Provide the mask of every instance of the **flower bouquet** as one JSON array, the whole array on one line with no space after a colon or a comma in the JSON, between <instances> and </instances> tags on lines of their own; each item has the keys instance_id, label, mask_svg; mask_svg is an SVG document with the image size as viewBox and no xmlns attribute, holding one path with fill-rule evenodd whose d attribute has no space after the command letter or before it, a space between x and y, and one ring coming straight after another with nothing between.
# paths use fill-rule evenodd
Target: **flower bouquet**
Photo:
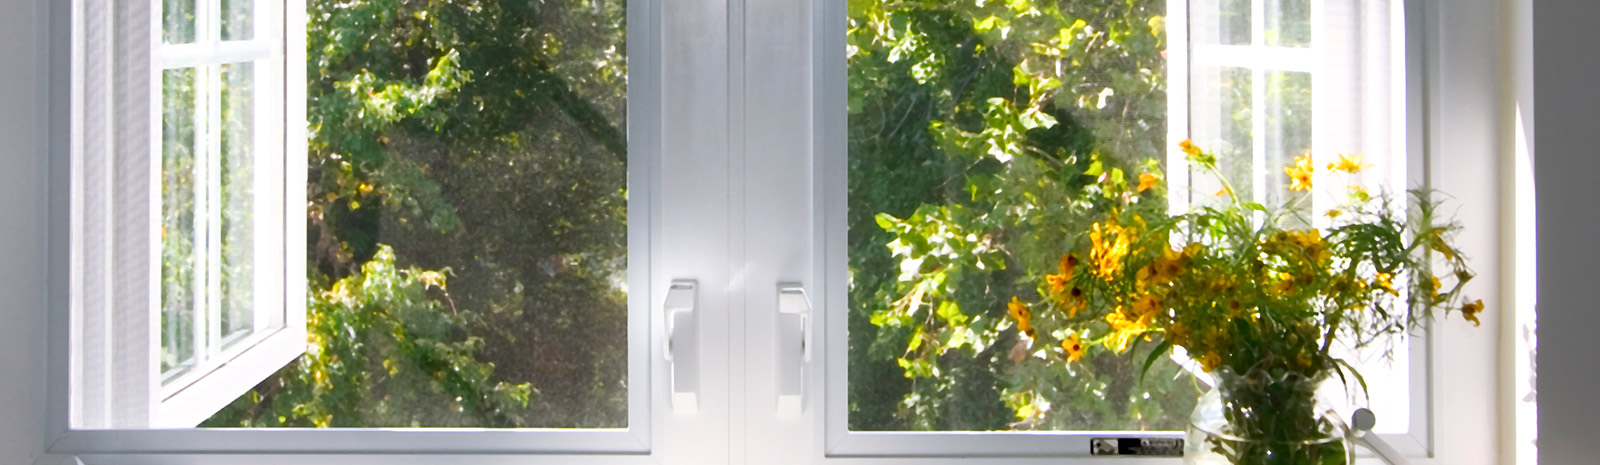
<instances>
[{"instance_id":1,"label":"flower bouquet","mask_svg":"<svg viewBox=\"0 0 1600 465\"><path fill-rule=\"evenodd\" d=\"M1217 157L1185 141L1181 145L1191 166L1214 175L1222 185L1217 202L1170 215L1160 187L1161 173L1148 167L1137 185L1108 185L1100 192L1114 204L1059 260L1058 269L1041 280L1039 301L1030 303L1014 296L1008 306L1009 316L1037 347L1048 343L1060 363L1075 363L1091 350L1124 353L1140 342L1158 344L1143 363L1144 368L1173 351L1184 354L1213 379L1215 386L1200 403L1190 421L1189 461L1220 460L1235 464L1346 464L1354 458L1339 420L1319 398L1316 390L1331 380L1365 391L1365 382L1355 366L1337 354L1384 343L1415 328L1439 309L1453 310L1475 324L1484 304L1461 296L1464 286L1474 276L1453 240L1460 225L1437 220L1431 191L1411 190L1408 205L1352 186L1337 208L1322 213L1329 218L1327 228L1294 227L1312 223L1294 213L1296 204L1272 210L1239 197L1217 167ZM1294 191L1309 191L1314 170L1310 156L1302 156L1287 171ZM1344 156L1326 167L1336 179L1365 169L1360 156Z\"/></svg>"}]
</instances>

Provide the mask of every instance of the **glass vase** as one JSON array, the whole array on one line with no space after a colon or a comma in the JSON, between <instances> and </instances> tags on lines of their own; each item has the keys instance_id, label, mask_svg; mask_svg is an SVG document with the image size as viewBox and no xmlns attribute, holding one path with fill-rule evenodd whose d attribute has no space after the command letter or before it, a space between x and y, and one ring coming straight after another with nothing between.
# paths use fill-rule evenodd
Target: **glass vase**
<instances>
[{"instance_id":1,"label":"glass vase","mask_svg":"<svg viewBox=\"0 0 1600 465\"><path fill-rule=\"evenodd\" d=\"M1258 370L1240 374L1225 368L1220 368L1213 373L1217 385L1202 396L1192 414L1187 430L1185 464L1278 465L1337 465L1354 463L1353 448L1348 439L1348 428L1326 399L1339 388L1337 383L1330 383L1328 371L1309 375L1290 372L1271 373Z\"/></svg>"}]
</instances>

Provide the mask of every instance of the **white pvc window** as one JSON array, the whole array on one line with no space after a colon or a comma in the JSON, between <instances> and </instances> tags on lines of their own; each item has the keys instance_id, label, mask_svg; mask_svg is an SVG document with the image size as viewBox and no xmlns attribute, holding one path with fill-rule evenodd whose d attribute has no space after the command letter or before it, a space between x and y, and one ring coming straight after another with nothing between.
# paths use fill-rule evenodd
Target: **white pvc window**
<instances>
[{"instance_id":1,"label":"white pvc window","mask_svg":"<svg viewBox=\"0 0 1600 465\"><path fill-rule=\"evenodd\" d=\"M591 34L590 42L626 41L583 49L630 66L627 73L602 77L632 86L596 91L585 82L571 85L578 92L607 92L601 110L617 129L618 145L603 147L565 133L574 123L546 114L532 121L559 127L528 127L545 153L610 165L587 173L607 196L604 244L621 256L538 255L540 278L556 282L578 272L581 258L604 263L599 296L606 306L603 320L577 330L560 329L583 352L597 338L605 338L607 378L593 380L608 412L589 423L529 422L532 427L476 431L392 428L418 426L400 422L313 431L279 420L269 404L252 411L246 403L313 357L319 334L308 331L308 308L327 295L308 295L308 225L308 89L307 64L307 24L307 1L163 0L124 2L86 0L53 13L74 27L60 31L71 42L72 62L51 72L70 79L71 162L64 197L71 198L71 238L63 238L61 263L71 272L68 307L51 312L52 374L47 418L52 453L94 455L85 462L136 460L149 454L206 455L223 462L293 460L272 453L338 452L460 454L609 454L615 462L640 462L650 450L652 425L678 425L671 416L653 422L653 409L671 405L651 398L666 377L650 375L663 361L653 357L650 308L659 308L670 275L651 269L652 250L688 250L705 246L687 241L661 248L651 239L664 225L650 221L661 204L657 190L661 80L655 47L662 7L647 1L576 5L573 9L602 19L563 27L566 34ZM595 312L588 302L544 301L547 314ZM563 367L585 361L555 360L541 353L506 351L518 360ZM463 150L469 160L523 168L517 151L498 149L513 162L471 156L486 145ZM271 416L254 424L215 421L219 412L242 411ZM673 429L678 434L703 437L722 423L704 422ZM469 184L479 173L510 170L479 165L453 180ZM358 308L357 312L419 311L390 303ZM439 387L415 383L371 396L376 401L403 389L441 391ZM586 406L557 399L545 404L584 415ZM442 279L450 270L432 276L401 268L400 279ZM425 408L448 412L464 400L446 398ZM508 206L487 195L473 206ZM406 418L407 413L368 409L388 418ZM438 294L437 312L455 313ZM284 426L269 430L211 427ZM519 171L535 178L545 173L537 168ZM590 79L581 69L558 71ZM665 447L663 453L684 454L683 448ZM449 340L468 349L478 342ZM322 4L336 11L351 5ZM673 276L704 276L698 270Z\"/></svg>"},{"instance_id":2,"label":"white pvc window","mask_svg":"<svg viewBox=\"0 0 1600 465\"><path fill-rule=\"evenodd\" d=\"M77 186L74 220L74 317L73 425L82 428L161 428L194 426L304 351L303 264L289 239L297 237L304 204L288 186L304 177L304 166L293 161L286 125L283 5L247 0L171 0L124 7L152 14L150 26L85 30L79 59L86 67L114 62L117 68L86 74L76 83L82 114L101 114L110 119L83 118L73 167ZM109 44L113 50L148 49L148 61L116 59L98 52ZM85 18L113 20L86 13Z\"/></svg>"},{"instance_id":3,"label":"white pvc window","mask_svg":"<svg viewBox=\"0 0 1600 465\"><path fill-rule=\"evenodd\" d=\"M1187 169L1176 143L1188 139L1223 155L1225 170L1248 198L1265 205L1280 205L1293 199L1285 169L1299 155L1310 156L1317 167L1325 167L1341 154L1363 154L1372 167L1358 177L1334 179L1319 168L1316 186L1359 185L1376 195L1385 192L1403 196L1407 187L1424 185L1417 162L1422 155L1406 146L1408 111L1422 111L1406 101L1407 70L1422 63L1405 61L1406 2L1351 0L1173 0L1164 4L1165 47L1166 137L1158 156L1165 158L1169 196L1176 211L1204 201L1220 188ZM836 141L872 114L858 116L857 101L852 92L849 129L826 119L817 122L824 144L816 148L825 161L818 185L827 200L817 218L830 228L819 244L827 253L828 294L826 456L839 458L920 456L947 457L1089 456L1092 437L1177 437L1178 432L1089 431L857 431L852 415L859 409L853 394L860 371L838 365L859 360L850 351L860 350L849 334L862 328L842 321L853 302L839 282L861 283L861 271L843 257L857 253L853 228L848 243L838 230L848 219L834 210L859 208L837 197L857 183L831 179L857 167L837 160L854 158L865 143ZM1410 456L1428 455L1426 398L1431 395L1424 364L1409 362L1426 358L1432 339L1421 337L1403 341L1393 362L1371 354L1348 355L1363 360L1373 397L1358 402L1380 412L1379 432ZM1091 126L1106 118L1095 112L1116 105L1115 94L1095 88L1098 93L1077 99L1077 123ZM1331 194L1313 193L1297 204L1308 225L1326 225L1325 212L1337 204ZM1020 29L1032 12L1007 17L996 8L992 35L982 39L1003 41L1009 36L1032 37ZM905 45L900 60L919 60L917 37L901 24ZM819 76L842 72L833 58L818 60ZM823 95L846 90L824 81L815 88ZM1129 137L1125 133L1102 142L1107 145L1123 144ZM1055 73L1078 62L1057 60ZM825 23L818 34L843 34ZM856 61L864 51L852 47L845 53ZM1029 63L1033 70L1050 68L1047 61ZM835 44L825 38L815 41L819 49ZM907 398L901 409L914 407L919 399ZM1187 419L1187 411L1165 413ZM913 119L922 113L904 109ZM906 170L925 169L913 163Z\"/></svg>"}]
</instances>

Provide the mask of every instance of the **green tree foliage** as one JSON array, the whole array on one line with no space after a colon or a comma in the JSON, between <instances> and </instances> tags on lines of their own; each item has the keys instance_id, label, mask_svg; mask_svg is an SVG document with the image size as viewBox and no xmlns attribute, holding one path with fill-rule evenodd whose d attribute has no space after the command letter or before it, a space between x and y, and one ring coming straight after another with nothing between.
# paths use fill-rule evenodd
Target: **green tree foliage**
<instances>
[{"instance_id":1,"label":"green tree foliage","mask_svg":"<svg viewBox=\"0 0 1600 465\"><path fill-rule=\"evenodd\" d=\"M1014 295L1037 296L1036 285L1071 245L1083 240L1089 214L1110 208L1103 192L1131 190L1143 174L1159 170L1165 142L1164 2L1148 0L1023 0L963 2L854 0L849 3L850 206L851 302L850 334L851 428L860 430L1127 429L1176 429L1193 403L1193 390L1170 363L1156 367L1146 383L1138 383L1134 364L1120 357L1090 357L1067 371L1039 359L1043 348L1027 346L1006 316L1005 303Z\"/></svg>"},{"instance_id":2,"label":"green tree foliage","mask_svg":"<svg viewBox=\"0 0 1600 465\"><path fill-rule=\"evenodd\" d=\"M626 426L626 220L624 4L621 0L558 0L539 2L480 0L310 0L309 7L308 120L312 134L308 164L311 351L210 420L211 426L496 426L609 427ZM446 294L443 277L454 283Z\"/></svg>"},{"instance_id":3,"label":"green tree foliage","mask_svg":"<svg viewBox=\"0 0 1600 465\"><path fill-rule=\"evenodd\" d=\"M261 391L254 391L208 422L208 426L357 427L374 425L445 426L522 425L521 412L528 406L531 389L530 383L515 384L494 380L494 364L476 360L486 341L476 336L459 337L454 333L483 319L483 313L455 308L446 289L446 273L415 268L396 268L393 250L383 245L360 272L318 288L326 288L311 297L307 326L310 351L285 370L281 378Z\"/></svg>"}]
</instances>

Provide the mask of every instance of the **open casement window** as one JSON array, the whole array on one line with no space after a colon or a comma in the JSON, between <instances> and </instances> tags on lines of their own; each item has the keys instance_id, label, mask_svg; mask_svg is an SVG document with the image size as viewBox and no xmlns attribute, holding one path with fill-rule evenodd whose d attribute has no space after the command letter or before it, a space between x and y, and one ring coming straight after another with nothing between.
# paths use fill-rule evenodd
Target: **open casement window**
<instances>
[{"instance_id":1,"label":"open casement window","mask_svg":"<svg viewBox=\"0 0 1600 465\"><path fill-rule=\"evenodd\" d=\"M83 10L88 23L107 27L86 29L80 59L85 66L104 66L78 82L82 114L100 117L80 119L80 149L74 159L74 235L73 375L74 426L82 428L166 428L195 426L306 350L304 256L299 245L304 236L303 152L302 91L286 82L286 57L285 38L303 34L303 27L286 25L283 3L245 0L167 0L148 3L120 2ZM151 18L136 25L125 18Z\"/></svg>"},{"instance_id":2,"label":"open casement window","mask_svg":"<svg viewBox=\"0 0 1600 465\"><path fill-rule=\"evenodd\" d=\"M719 164L720 152L662 144L661 4L649 1L596 0L564 3L208 0L82 1L52 13L66 25L72 60L51 71L71 78L69 183L70 232L57 259L69 273L67 307L50 312L52 387L48 405L51 453L78 455L91 464L159 460L294 462L303 454L518 454L610 456L615 463L648 461L648 453L701 458L722 445L726 389L704 388L701 408L682 418L654 414L669 407L665 356L650 344L664 340L651 331L674 278L710 280L725 262L693 262L722 243L686 232L704 229L702 205L726 205L719 198L665 197L659 192L663 145L693 162ZM668 18L682 30L705 30L713 15L683 6ZM686 86L725 68L717 61L683 66L674 85ZM714 332L697 345L708 358L729 352ZM678 112L715 111L713 101L673 101ZM676 48L699 60L710 56L692 39ZM716 367L692 353L679 355L680 365ZM678 134L720 130L685 121ZM651 268L658 256L691 266ZM661 427L666 444L652 449L652 427ZM725 374L702 367L708 381Z\"/></svg>"}]
</instances>

